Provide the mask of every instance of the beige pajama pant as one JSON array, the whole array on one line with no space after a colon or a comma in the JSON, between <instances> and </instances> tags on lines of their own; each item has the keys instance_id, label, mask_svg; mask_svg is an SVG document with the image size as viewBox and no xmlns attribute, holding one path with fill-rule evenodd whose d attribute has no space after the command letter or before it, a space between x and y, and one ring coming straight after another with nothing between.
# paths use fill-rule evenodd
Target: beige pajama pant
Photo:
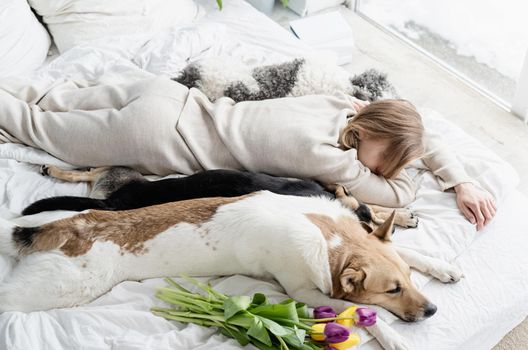
<instances>
[{"instance_id":1,"label":"beige pajama pant","mask_svg":"<svg viewBox=\"0 0 528 350\"><path fill-rule=\"evenodd\" d=\"M14 96L5 90L0 89L0 143L21 143L41 149L66 162L76 166L98 166L117 165L133 167L145 173L163 175L174 173L191 174L202 169L175 128L190 91L184 86L163 77L158 77L128 84L99 86L80 88L70 81L59 84L48 92L35 104L31 104Z\"/></svg>"}]
</instances>

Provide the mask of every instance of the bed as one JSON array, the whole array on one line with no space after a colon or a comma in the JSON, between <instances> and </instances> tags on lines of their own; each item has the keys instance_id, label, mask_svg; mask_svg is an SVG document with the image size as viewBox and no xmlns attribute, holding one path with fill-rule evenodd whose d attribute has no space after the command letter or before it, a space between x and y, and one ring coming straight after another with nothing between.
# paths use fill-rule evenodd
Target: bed
<instances>
[{"instance_id":1,"label":"bed","mask_svg":"<svg viewBox=\"0 0 528 350\"><path fill-rule=\"evenodd\" d=\"M455 285L444 285L415 271L411 277L420 288L439 308L435 317L419 323L403 323L384 311L380 315L410 342L413 349L489 349L528 315L528 226L522 223L528 215L527 198L515 189L519 180L513 168L480 143L433 111L423 107L421 111L427 128L443 137L446 143L456 150L468 173L497 198L499 210L495 219L480 233L459 214L452 192L442 192L439 182L417 161L407 169L419 185L416 201L410 206L420 218L419 228L396 231L394 243L454 263L462 268L466 277ZM224 0L224 10L219 12L211 0L197 0L204 14L191 24L166 28L147 38L141 34L124 36L77 46L48 58L41 68L14 79L2 79L0 87L12 92L31 82L45 84L62 79L73 79L90 85L139 79L159 74L175 75L188 63L201 58L223 55L254 65L279 62L299 56L331 60L326 54L315 52L271 20L241 0ZM150 308L161 303L153 297L157 287L165 285L161 278L142 281L127 281L116 286L108 293L87 305L81 307L30 313L8 312L0 315L0 349L240 349L236 342L218 334L212 329L170 322L150 313ZM0 215L4 218L16 217L25 206L38 199L58 195L87 195L89 190L86 184L63 183L39 175L39 164L69 165L41 151L18 144L0 144ZM262 291L276 301L287 298L277 282L236 275L232 276L204 278L220 291L230 294L248 294ZM380 349L379 344L363 331L361 349ZM12 267L12 261L0 255L0 278Z\"/></svg>"}]
</instances>

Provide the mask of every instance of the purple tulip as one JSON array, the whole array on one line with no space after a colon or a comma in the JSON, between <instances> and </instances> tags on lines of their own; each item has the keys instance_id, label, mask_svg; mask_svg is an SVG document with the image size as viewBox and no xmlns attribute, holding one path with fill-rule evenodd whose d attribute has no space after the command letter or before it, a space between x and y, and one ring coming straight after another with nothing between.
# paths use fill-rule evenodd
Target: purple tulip
<instances>
[{"instance_id":1,"label":"purple tulip","mask_svg":"<svg viewBox=\"0 0 528 350\"><path fill-rule=\"evenodd\" d=\"M335 347L328 345L327 344L324 348L324 350L337 350Z\"/></svg>"},{"instance_id":2,"label":"purple tulip","mask_svg":"<svg viewBox=\"0 0 528 350\"><path fill-rule=\"evenodd\" d=\"M356 323L357 326L361 326L366 327L374 325L376 322L377 314L376 316L376 311L373 310L368 308L358 308L356 311L357 318Z\"/></svg>"},{"instance_id":3,"label":"purple tulip","mask_svg":"<svg viewBox=\"0 0 528 350\"><path fill-rule=\"evenodd\" d=\"M332 323L327 323L324 329L324 333L326 338L325 341L328 343L340 343L346 341L349 337L350 333L347 327L341 325L334 322L330 322Z\"/></svg>"},{"instance_id":4,"label":"purple tulip","mask_svg":"<svg viewBox=\"0 0 528 350\"><path fill-rule=\"evenodd\" d=\"M315 308L313 313L314 315L314 319L335 318L337 315L333 308L329 306L320 306Z\"/></svg>"}]
</instances>

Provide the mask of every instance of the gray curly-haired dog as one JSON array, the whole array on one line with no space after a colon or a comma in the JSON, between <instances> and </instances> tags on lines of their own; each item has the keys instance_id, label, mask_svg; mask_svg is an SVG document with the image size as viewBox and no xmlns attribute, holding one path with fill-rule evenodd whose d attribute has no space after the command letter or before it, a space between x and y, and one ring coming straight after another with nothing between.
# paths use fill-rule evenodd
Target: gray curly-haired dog
<instances>
[{"instance_id":1,"label":"gray curly-haired dog","mask_svg":"<svg viewBox=\"0 0 528 350\"><path fill-rule=\"evenodd\" d=\"M360 74L351 77L347 71L338 66L307 59L295 59L282 63L256 67L251 67L241 62L237 62L230 58L220 58L209 58L189 64L182 71L174 80L190 88L194 87L199 89L207 95L209 99L213 101L224 96L230 97L237 102L246 101L317 94L333 95L341 93L346 93L362 100L374 101L379 99L396 97L395 89L388 80L386 74L370 69Z\"/></svg>"}]
</instances>

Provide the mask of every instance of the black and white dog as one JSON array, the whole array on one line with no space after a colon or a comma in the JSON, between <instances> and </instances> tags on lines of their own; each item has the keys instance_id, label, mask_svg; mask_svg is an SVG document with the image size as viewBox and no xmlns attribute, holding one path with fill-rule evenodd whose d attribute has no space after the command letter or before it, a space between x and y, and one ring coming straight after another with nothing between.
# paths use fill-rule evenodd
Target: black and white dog
<instances>
[{"instance_id":1,"label":"black and white dog","mask_svg":"<svg viewBox=\"0 0 528 350\"><path fill-rule=\"evenodd\" d=\"M265 190L278 194L306 197L321 197L339 200L345 206L353 210L361 222L374 227L381 224L387 219L394 209L375 206L368 206L347 195L343 187L325 188L315 181L278 177L260 173L232 170L208 170L184 177L172 178L150 181L134 169L123 167L103 167L86 170L63 170L56 167L43 165L41 169L41 174L70 182L90 182L92 190L89 197L61 196L48 198L37 201L23 210L22 215L30 215L45 211L61 210L82 211L87 209L124 210L140 208L170 202L209 197L235 197ZM395 224L404 227L417 227L418 219L409 209L397 208L395 218Z\"/></svg>"},{"instance_id":2,"label":"black and white dog","mask_svg":"<svg viewBox=\"0 0 528 350\"><path fill-rule=\"evenodd\" d=\"M352 76L344 69L336 65L323 63L316 60L300 58L278 64L256 67L252 67L240 62L228 61L224 58L216 57L201 60L187 65L174 80L190 88L198 88L212 101L224 96L232 98L235 102L260 100L276 98L302 96L314 94L333 95L340 93L345 93L366 101L373 101L386 98L396 98L397 96L394 88L387 79L387 75L374 69L370 69L358 75Z\"/></svg>"}]
</instances>

